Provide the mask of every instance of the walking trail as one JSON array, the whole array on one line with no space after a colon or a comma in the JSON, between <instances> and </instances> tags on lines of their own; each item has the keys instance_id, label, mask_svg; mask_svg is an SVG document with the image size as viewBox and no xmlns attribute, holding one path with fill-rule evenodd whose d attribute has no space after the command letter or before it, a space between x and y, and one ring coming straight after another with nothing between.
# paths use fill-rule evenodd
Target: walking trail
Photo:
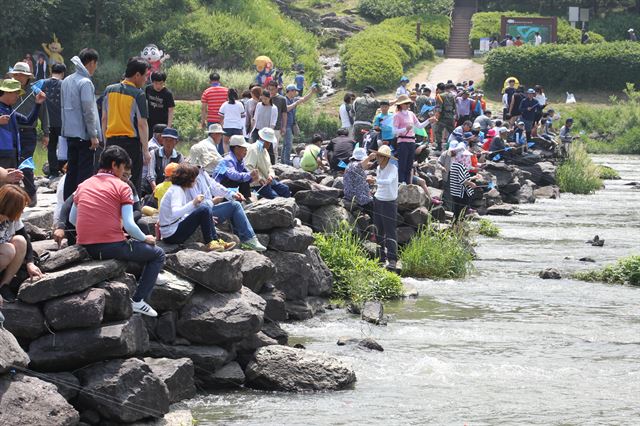
<instances>
[{"instance_id":1,"label":"walking trail","mask_svg":"<svg viewBox=\"0 0 640 426\"><path fill-rule=\"evenodd\" d=\"M447 58L430 70L424 70L411 79L409 87L413 87L417 83L426 83L434 88L437 83L451 80L455 83L471 80L477 83L484 78L484 74L483 65L468 59Z\"/></svg>"}]
</instances>

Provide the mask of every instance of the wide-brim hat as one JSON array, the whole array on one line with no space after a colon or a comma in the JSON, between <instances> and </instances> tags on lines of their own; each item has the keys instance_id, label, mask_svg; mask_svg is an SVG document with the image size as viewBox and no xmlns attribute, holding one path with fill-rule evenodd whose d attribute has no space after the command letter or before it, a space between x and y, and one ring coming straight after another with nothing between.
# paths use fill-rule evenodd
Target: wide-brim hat
<instances>
[{"instance_id":1,"label":"wide-brim hat","mask_svg":"<svg viewBox=\"0 0 640 426\"><path fill-rule=\"evenodd\" d=\"M220 134L224 134L226 133L223 129L221 125L217 123L212 123L214 124L210 124L207 130L207 134L212 134L216 133Z\"/></svg>"},{"instance_id":2,"label":"wide-brim hat","mask_svg":"<svg viewBox=\"0 0 640 426\"><path fill-rule=\"evenodd\" d=\"M351 159L359 161L363 161L367 156L367 153L365 148L357 147L359 148L355 148L351 156Z\"/></svg>"},{"instance_id":3,"label":"wide-brim hat","mask_svg":"<svg viewBox=\"0 0 640 426\"><path fill-rule=\"evenodd\" d=\"M395 105L399 105L413 102L409 97L408 95L402 94L396 100Z\"/></svg>"},{"instance_id":4,"label":"wide-brim hat","mask_svg":"<svg viewBox=\"0 0 640 426\"><path fill-rule=\"evenodd\" d=\"M391 150L389 146L387 145L381 145L377 151L371 150L372 152L376 152L377 155L389 158L397 161L398 159L391 154Z\"/></svg>"},{"instance_id":5,"label":"wide-brim hat","mask_svg":"<svg viewBox=\"0 0 640 426\"><path fill-rule=\"evenodd\" d=\"M17 62L9 72L10 75L19 74L27 75L28 76L33 77L33 75L29 66L26 62Z\"/></svg>"},{"instance_id":6,"label":"wide-brim hat","mask_svg":"<svg viewBox=\"0 0 640 426\"><path fill-rule=\"evenodd\" d=\"M229 146L232 147L241 147L248 148L251 144L247 143L244 137L240 135L233 135L229 140Z\"/></svg>"},{"instance_id":7,"label":"wide-brim hat","mask_svg":"<svg viewBox=\"0 0 640 426\"><path fill-rule=\"evenodd\" d=\"M25 91L23 90L20 82L16 80L11 78L12 79L8 79L0 80L0 91L7 92L19 92L20 97L21 96L25 94Z\"/></svg>"},{"instance_id":8,"label":"wide-brim hat","mask_svg":"<svg viewBox=\"0 0 640 426\"><path fill-rule=\"evenodd\" d=\"M197 143L190 148L188 162L193 165L200 167L207 167L219 157L214 151L203 144Z\"/></svg>"},{"instance_id":9,"label":"wide-brim hat","mask_svg":"<svg viewBox=\"0 0 640 426\"><path fill-rule=\"evenodd\" d=\"M277 141L276 135L274 130L270 128L266 127L258 131L259 138L266 142L273 143L275 144Z\"/></svg>"}]
</instances>

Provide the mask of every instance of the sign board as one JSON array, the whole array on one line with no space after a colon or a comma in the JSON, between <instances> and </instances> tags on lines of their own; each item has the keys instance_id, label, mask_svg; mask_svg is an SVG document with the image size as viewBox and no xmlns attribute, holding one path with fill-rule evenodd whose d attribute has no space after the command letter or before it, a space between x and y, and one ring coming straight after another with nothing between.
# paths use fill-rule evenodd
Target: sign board
<instances>
[{"instance_id":1,"label":"sign board","mask_svg":"<svg viewBox=\"0 0 640 426\"><path fill-rule=\"evenodd\" d=\"M579 19L580 22L589 22L589 8L580 8Z\"/></svg>"},{"instance_id":2,"label":"sign board","mask_svg":"<svg viewBox=\"0 0 640 426\"><path fill-rule=\"evenodd\" d=\"M569 22L576 22L580 21L580 8L578 7L569 7Z\"/></svg>"},{"instance_id":3,"label":"sign board","mask_svg":"<svg viewBox=\"0 0 640 426\"><path fill-rule=\"evenodd\" d=\"M508 34L515 38L520 35L522 41L527 44L534 44L535 33L539 32L542 38L543 43L555 43L557 40L557 17L546 18L524 17L511 17L501 16L501 35L503 39Z\"/></svg>"},{"instance_id":4,"label":"sign board","mask_svg":"<svg viewBox=\"0 0 640 426\"><path fill-rule=\"evenodd\" d=\"M482 52L486 52L490 50L490 38L480 38L479 43L479 50Z\"/></svg>"}]
</instances>

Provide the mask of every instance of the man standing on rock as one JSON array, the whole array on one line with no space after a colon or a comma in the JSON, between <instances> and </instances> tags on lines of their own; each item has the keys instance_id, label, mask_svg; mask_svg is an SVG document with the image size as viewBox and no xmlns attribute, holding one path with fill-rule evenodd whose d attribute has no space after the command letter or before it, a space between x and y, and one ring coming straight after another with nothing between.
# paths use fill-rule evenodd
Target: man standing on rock
<instances>
[{"instance_id":1,"label":"man standing on rock","mask_svg":"<svg viewBox=\"0 0 640 426\"><path fill-rule=\"evenodd\" d=\"M380 102L375 97L376 90L370 86L364 87L363 96L357 98L353 103L354 117L354 138L357 143L362 144L364 135L371 130L373 121L377 111L380 106Z\"/></svg>"},{"instance_id":2,"label":"man standing on rock","mask_svg":"<svg viewBox=\"0 0 640 426\"><path fill-rule=\"evenodd\" d=\"M446 85L443 83L438 83L437 87L436 104L436 116L438 120L437 124L435 126L435 133L434 135L436 150L441 151L444 140L446 138L452 133L455 127L455 118L457 113L456 106L456 97L455 93L456 87L453 83L449 83ZM447 133L445 134L445 129Z\"/></svg>"}]
</instances>

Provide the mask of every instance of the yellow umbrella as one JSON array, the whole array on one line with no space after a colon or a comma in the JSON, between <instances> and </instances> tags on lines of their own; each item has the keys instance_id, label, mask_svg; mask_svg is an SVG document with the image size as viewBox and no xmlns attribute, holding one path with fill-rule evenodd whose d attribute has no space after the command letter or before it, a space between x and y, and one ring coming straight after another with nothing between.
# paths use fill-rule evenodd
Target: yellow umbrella
<instances>
[{"instance_id":1,"label":"yellow umbrella","mask_svg":"<svg viewBox=\"0 0 640 426\"><path fill-rule=\"evenodd\" d=\"M502 93L504 93L504 92L508 86L508 81L513 79L514 81L515 79L515 83L514 87L517 88L519 87L519 80L515 77L509 77L504 81Z\"/></svg>"},{"instance_id":2,"label":"yellow umbrella","mask_svg":"<svg viewBox=\"0 0 640 426\"><path fill-rule=\"evenodd\" d=\"M262 55L264 56L259 56L255 59L254 63L258 71L261 72L265 68L268 63L272 63L271 59L269 57Z\"/></svg>"}]
</instances>

